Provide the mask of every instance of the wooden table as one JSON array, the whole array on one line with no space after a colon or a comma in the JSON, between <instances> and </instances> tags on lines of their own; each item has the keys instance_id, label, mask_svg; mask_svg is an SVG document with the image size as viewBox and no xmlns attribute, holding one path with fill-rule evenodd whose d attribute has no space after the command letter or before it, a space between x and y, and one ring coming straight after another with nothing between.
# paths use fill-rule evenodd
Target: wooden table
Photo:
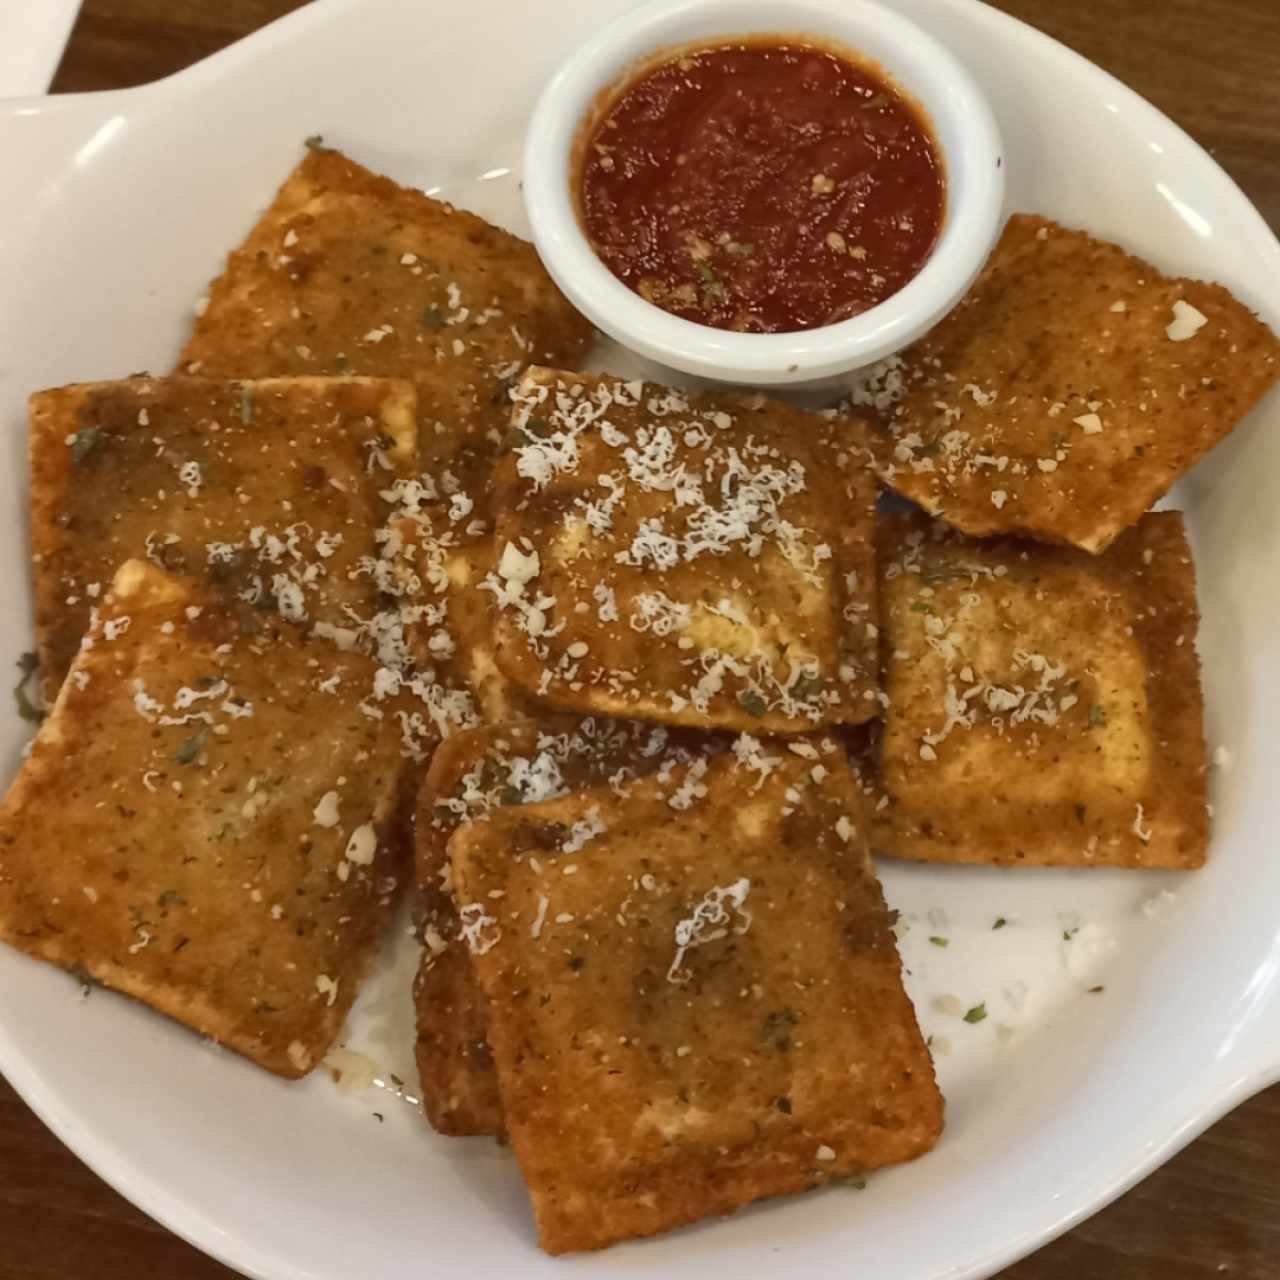
<instances>
[{"instance_id":1,"label":"wooden table","mask_svg":"<svg viewBox=\"0 0 1280 1280\"><path fill-rule=\"evenodd\" d=\"M1148 97L1210 150L1256 203L1274 228L1280 229L1280 0L1000 0L1000 6L1076 48ZM1004 1280L1272 1280L1280 1276L1280 1086L1246 1103L1128 1195L1060 1240L1004 1273ZM121 1199L67 1151L0 1080L0 1280L114 1280L155 1274L190 1280L230 1280L232 1273L195 1252ZM100 89L150 81L190 63L295 7L298 0L87 0L53 86L56 91Z\"/></svg>"}]
</instances>

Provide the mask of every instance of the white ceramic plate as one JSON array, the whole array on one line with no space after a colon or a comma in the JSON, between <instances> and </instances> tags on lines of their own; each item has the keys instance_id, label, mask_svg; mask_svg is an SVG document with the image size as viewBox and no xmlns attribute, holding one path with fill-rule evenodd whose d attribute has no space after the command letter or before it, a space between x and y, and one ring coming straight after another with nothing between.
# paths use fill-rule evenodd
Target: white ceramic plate
<instances>
[{"instance_id":1,"label":"white ceramic plate","mask_svg":"<svg viewBox=\"0 0 1280 1280\"><path fill-rule=\"evenodd\" d=\"M1280 1076L1280 877L1274 799L1280 792L1280 590L1280 399L1275 394L1172 495L1190 514L1200 576L1209 743L1228 747L1233 764L1214 776L1215 831L1209 868L1193 875L883 867L888 896L912 924L902 942L923 1026L952 1048L938 1059L949 1124L938 1151L915 1164L874 1175L864 1192L836 1189L752 1209L734 1219L568 1263L538 1255L522 1187L510 1157L489 1141L438 1139L392 1089L344 1098L323 1075L296 1086L277 1081L125 1000L100 992L85 1001L67 976L13 954L0 954L0 1067L55 1131L132 1201L204 1249L248 1273L273 1280L401 1280L440 1275L646 1275L701 1280L712 1267L741 1278L871 1274L882 1280L957 1280L989 1274L1110 1200L1242 1098ZM523 231L515 172L523 125L541 82L578 39L625 7L628 0L559 0L553 8L498 0L443 6L388 0L324 0L182 75L145 89L0 107L0 168L9 178L0 210L0 416L0 500L12 516L0 535L0 654L14 659L30 642L25 535L24 395L44 385L168 368L180 347L193 303L298 156L301 139L318 132L366 163ZM1010 208L1038 210L1125 242L1168 269L1220 279L1280 329L1280 247L1246 199L1200 148L1127 89L1042 35L970 0L899 0L899 8L939 33L988 88L1007 144ZM409 1082L411 942L400 931L354 1017L351 1041ZM974 1026L932 1010L938 993L987 1004L990 1017ZM16 769L24 726L6 718L0 733L0 769Z\"/></svg>"}]
</instances>

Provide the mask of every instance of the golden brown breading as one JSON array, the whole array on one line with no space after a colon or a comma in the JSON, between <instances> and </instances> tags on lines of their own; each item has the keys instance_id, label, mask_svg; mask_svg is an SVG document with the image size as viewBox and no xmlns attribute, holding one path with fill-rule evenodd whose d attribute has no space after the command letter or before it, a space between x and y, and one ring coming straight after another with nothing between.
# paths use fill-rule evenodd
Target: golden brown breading
<instances>
[{"instance_id":1,"label":"golden brown breading","mask_svg":"<svg viewBox=\"0 0 1280 1280\"><path fill-rule=\"evenodd\" d=\"M876 812L876 850L921 861L1043 865L1106 865L1189 868L1203 864L1207 847L1206 764L1196 633L1195 575L1180 513L1148 514L1101 555L1006 540L975 542L923 517L891 516L882 520L880 565L888 705L881 748L881 781L890 803Z\"/></svg>"},{"instance_id":2,"label":"golden brown breading","mask_svg":"<svg viewBox=\"0 0 1280 1280\"><path fill-rule=\"evenodd\" d=\"M317 1063L341 1028L405 873L395 814L400 755L396 731L360 713L355 702L372 677L369 659L301 639L298 631L269 614L251 637L215 597L136 559L121 566L93 628L0 811L0 938L21 950L137 998L283 1076L300 1077Z\"/></svg>"},{"instance_id":3,"label":"golden brown breading","mask_svg":"<svg viewBox=\"0 0 1280 1280\"><path fill-rule=\"evenodd\" d=\"M52 701L87 629L92 611L124 560L145 556L166 569L205 578L250 619L260 610L273 608L291 619L346 624L348 607L367 615L376 592L360 562L379 553L374 535L392 510L379 491L417 471L414 389L409 382L379 379L310 377L231 382L177 377L77 384L32 395L29 445L37 636L45 696Z\"/></svg>"},{"instance_id":4,"label":"golden brown breading","mask_svg":"<svg viewBox=\"0 0 1280 1280\"><path fill-rule=\"evenodd\" d=\"M450 841L455 890L474 965L488 1001L490 1035L511 1142L530 1190L542 1246L552 1253L595 1248L733 1210L745 1203L922 1154L942 1129L942 1101L901 975L886 908L866 852L860 799L835 742L762 743L744 736L730 754L636 781L621 798L608 786L531 805L497 809L486 822L462 825Z\"/></svg>"},{"instance_id":5,"label":"golden brown breading","mask_svg":"<svg viewBox=\"0 0 1280 1280\"><path fill-rule=\"evenodd\" d=\"M553 285L532 245L474 216L375 174L335 150L312 149L291 174L242 247L230 253L225 272L214 284L179 364L187 372L236 376L354 372L411 379L418 387L423 468L440 479L448 470L468 492L482 485L508 420L509 388L525 366L534 360L573 366L589 339L590 328Z\"/></svg>"},{"instance_id":6,"label":"golden brown breading","mask_svg":"<svg viewBox=\"0 0 1280 1280\"><path fill-rule=\"evenodd\" d=\"M806 414L759 396L691 395L651 384L533 369L516 392L515 446L494 471L496 572L485 583L502 610L497 632L498 667L531 693L567 710L756 732L802 733L827 724L861 722L876 713L873 511L875 488L862 424Z\"/></svg>"},{"instance_id":7,"label":"golden brown breading","mask_svg":"<svg viewBox=\"0 0 1280 1280\"><path fill-rule=\"evenodd\" d=\"M498 1133L502 1128L502 1112L487 1039L487 1019L483 996L475 980L449 887L447 840L461 823L483 821L498 806L533 802L612 781L616 783L725 747L721 738L637 723L551 714L545 717L460 732L440 744L420 791L415 824L420 927L423 939L422 965L415 987L418 1033L417 1051L425 1112L436 1129L449 1134Z\"/></svg>"},{"instance_id":8,"label":"golden brown breading","mask_svg":"<svg viewBox=\"0 0 1280 1280\"><path fill-rule=\"evenodd\" d=\"M970 535L1019 534L1100 553L1175 483L1176 479L1230 431L1280 376L1280 340L1221 285L1166 276L1122 249L1032 215L1014 215L976 284L954 311L902 357L892 357L855 395L856 402L888 411L892 438L884 452L882 474L894 489Z\"/></svg>"}]
</instances>

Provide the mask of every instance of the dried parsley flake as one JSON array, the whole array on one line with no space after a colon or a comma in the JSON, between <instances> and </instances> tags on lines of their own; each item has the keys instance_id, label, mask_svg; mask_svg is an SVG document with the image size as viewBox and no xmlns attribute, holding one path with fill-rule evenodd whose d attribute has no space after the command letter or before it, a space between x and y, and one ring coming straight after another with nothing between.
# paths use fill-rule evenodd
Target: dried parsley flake
<instances>
[{"instance_id":1,"label":"dried parsley flake","mask_svg":"<svg viewBox=\"0 0 1280 1280\"><path fill-rule=\"evenodd\" d=\"M29 693L30 682L38 670L38 656L33 652L24 652L17 661L21 674L14 690L15 699L19 716L26 722L38 724L43 720L45 713L32 699Z\"/></svg>"},{"instance_id":2,"label":"dried parsley flake","mask_svg":"<svg viewBox=\"0 0 1280 1280\"><path fill-rule=\"evenodd\" d=\"M175 762L181 765L188 765L194 763L207 743L209 736L208 728L203 727L183 741L174 756Z\"/></svg>"},{"instance_id":3,"label":"dried parsley flake","mask_svg":"<svg viewBox=\"0 0 1280 1280\"><path fill-rule=\"evenodd\" d=\"M73 466L82 466L90 457L101 445L104 439L104 433L99 427L88 427L76 432L70 445L71 461Z\"/></svg>"}]
</instances>

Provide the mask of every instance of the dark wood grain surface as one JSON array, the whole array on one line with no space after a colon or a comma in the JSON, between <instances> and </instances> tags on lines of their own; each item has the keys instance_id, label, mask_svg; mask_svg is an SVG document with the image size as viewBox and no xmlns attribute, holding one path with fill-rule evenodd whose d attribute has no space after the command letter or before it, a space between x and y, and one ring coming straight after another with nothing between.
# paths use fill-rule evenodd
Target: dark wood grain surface
<instances>
[{"instance_id":1,"label":"dark wood grain surface","mask_svg":"<svg viewBox=\"0 0 1280 1280\"><path fill-rule=\"evenodd\" d=\"M1136 88L1205 145L1261 209L1273 228L1280 229L1280 0L1001 0L999 7L1050 33ZM1133 1191L1066 1236L1005 1272L1003 1280L1274 1280L1280 1279L1280 1086L1245 1103ZM0 1280L123 1280L154 1275L187 1280L229 1280L233 1273L197 1253L117 1196L53 1138L10 1089L0 1081ZM94 90L146 82L173 72L296 7L302 0L87 0L54 83L55 91Z\"/></svg>"}]
</instances>

